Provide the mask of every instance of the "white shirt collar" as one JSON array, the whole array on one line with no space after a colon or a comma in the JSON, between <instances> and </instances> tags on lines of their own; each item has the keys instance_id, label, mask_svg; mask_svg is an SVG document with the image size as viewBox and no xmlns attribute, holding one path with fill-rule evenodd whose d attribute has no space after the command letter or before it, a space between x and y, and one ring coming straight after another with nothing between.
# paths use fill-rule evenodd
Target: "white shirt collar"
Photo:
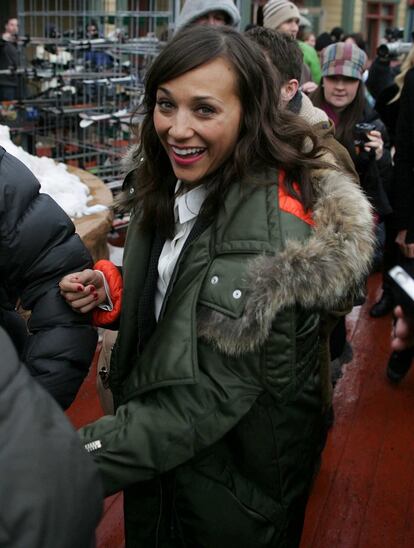
<instances>
[{"instance_id":1,"label":"white shirt collar","mask_svg":"<svg viewBox=\"0 0 414 548\"><path fill-rule=\"evenodd\" d=\"M206 195L206 191L205 186L201 185L175 198L174 210L175 218L181 225L197 217L205 199ZM181 185L181 181L178 180L175 189L176 193Z\"/></svg>"}]
</instances>

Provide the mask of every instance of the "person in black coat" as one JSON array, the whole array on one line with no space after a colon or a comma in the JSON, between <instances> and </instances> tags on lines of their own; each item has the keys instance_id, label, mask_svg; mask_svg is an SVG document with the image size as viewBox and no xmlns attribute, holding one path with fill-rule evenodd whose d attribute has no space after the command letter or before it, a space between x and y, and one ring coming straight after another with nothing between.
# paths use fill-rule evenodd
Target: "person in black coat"
<instances>
[{"instance_id":1,"label":"person in black coat","mask_svg":"<svg viewBox=\"0 0 414 548\"><path fill-rule=\"evenodd\" d=\"M396 128L395 149L394 161L395 165L395 178L393 192L393 220L394 228L392 236L398 245L398 251L391 266L396 263L400 264L410 275L414 277L414 68L410 68L405 76L401 94L398 119ZM393 382L400 382L410 369L413 355L413 348L408 348L400 351L393 350L387 365L387 376ZM401 303L392 302L393 306Z\"/></svg>"},{"instance_id":2,"label":"person in black coat","mask_svg":"<svg viewBox=\"0 0 414 548\"><path fill-rule=\"evenodd\" d=\"M0 326L8 332L32 376L38 380L63 408L69 407L87 373L95 351L97 339L96 331L90 324L90 317L73 312L60 295L58 282L66 274L90 267L92 263L91 257L77 234L70 219L49 195L39 193L40 185L32 173L17 159L0 147ZM15 309L18 302L26 310L31 310L31 316L27 326Z\"/></svg>"},{"instance_id":3,"label":"person in black coat","mask_svg":"<svg viewBox=\"0 0 414 548\"><path fill-rule=\"evenodd\" d=\"M103 489L95 464L82 445L78 436L62 411L49 395L32 379L19 359L10 339L5 331L0 327L0 475L1 479L0 500L1 515L0 524L0 546L11 548L35 547L48 548L91 548L95 532L102 510Z\"/></svg>"},{"instance_id":4,"label":"person in black coat","mask_svg":"<svg viewBox=\"0 0 414 548\"><path fill-rule=\"evenodd\" d=\"M414 216L413 212L414 200L414 175L413 171L414 165L414 67L406 73L400 99L399 114L396 131L396 149L394 159L395 171L394 209L398 233L398 242L404 255L408 258L414 259Z\"/></svg>"}]
</instances>

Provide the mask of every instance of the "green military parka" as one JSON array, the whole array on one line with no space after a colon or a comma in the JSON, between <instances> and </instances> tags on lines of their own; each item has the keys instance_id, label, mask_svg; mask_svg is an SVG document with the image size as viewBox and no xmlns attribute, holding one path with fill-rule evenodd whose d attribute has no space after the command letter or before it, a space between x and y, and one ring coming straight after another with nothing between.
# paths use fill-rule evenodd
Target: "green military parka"
<instances>
[{"instance_id":1,"label":"green military parka","mask_svg":"<svg viewBox=\"0 0 414 548\"><path fill-rule=\"evenodd\" d=\"M137 215L131 219L124 256L124 292L119 334L111 365L111 384L117 404L116 415L102 418L80 430L81 437L99 467L107 495L124 488L127 547L255 548L296 546L299 541L305 504L321 439L322 402L320 376L322 338L321 317L336 306L367 273L372 250L372 220L370 208L359 187L340 172L320 171L312 177L317 198L311 222L298 203L283 194L276 170L249 176L232 186L214 222L205 228L184 250L177 263L156 328L141 352L138 329L138 304L147 278L153 235L141 233ZM256 182L272 181L269 186L256 186Z\"/></svg>"}]
</instances>

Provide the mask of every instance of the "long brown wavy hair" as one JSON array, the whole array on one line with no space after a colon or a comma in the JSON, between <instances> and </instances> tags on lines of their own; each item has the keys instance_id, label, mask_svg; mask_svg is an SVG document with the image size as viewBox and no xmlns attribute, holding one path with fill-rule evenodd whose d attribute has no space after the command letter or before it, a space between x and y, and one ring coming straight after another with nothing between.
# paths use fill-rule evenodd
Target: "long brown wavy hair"
<instances>
[{"instance_id":1,"label":"long brown wavy hair","mask_svg":"<svg viewBox=\"0 0 414 548\"><path fill-rule=\"evenodd\" d=\"M173 207L175 178L170 161L156 133L153 120L157 89L163 84L216 58L224 58L233 66L237 80L237 91L242 107L242 119L238 141L231 156L213 173L208 175L203 183L209 191L200 213L210 218L214 217L232 183L243 178L247 173L264 167L283 168L286 172L286 183L288 192L300 200L306 209L312 208L314 197L310 177L310 170L328 166L321 159L323 149L309 124L297 116L279 108L280 79L272 70L260 48L235 30L225 27L194 26L181 30L154 61L147 74L143 107L145 116L139 132L140 144L134 155L136 168L133 182L136 192L129 198L125 192L126 203L131 207L139 209L142 229L157 229L164 237L172 238L174 229ZM293 181L298 183L300 191L296 193L293 187Z\"/></svg>"}]
</instances>

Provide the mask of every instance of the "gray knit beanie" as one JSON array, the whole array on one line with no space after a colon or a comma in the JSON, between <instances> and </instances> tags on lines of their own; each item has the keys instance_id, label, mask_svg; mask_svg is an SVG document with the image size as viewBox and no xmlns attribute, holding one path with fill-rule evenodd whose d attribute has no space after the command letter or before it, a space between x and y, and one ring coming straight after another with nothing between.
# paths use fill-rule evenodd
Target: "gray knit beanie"
<instances>
[{"instance_id":1,"label":"gray knit beanie","mask_svg":"<svg viewBox=\"0 0 414 548\"><path fill-rule=\"evenodd\" d=\"M265 5L263 9L263 27L275 30L282 24L290 19L296 18L296 19L300 20L300 13L296 5L289 1L285 0L269 0Z\"/></svg>"},{"instance_id":2,"label":"gray knit beanie","mask_svg":"<svg viewBox=\"0 0 414 548\"><path fill-rule=\"evenodd\" d=\"M238 27L240 20L240 15L236 6L232 0L186 0L176 22L175 33L183 27L191 23L200 17L212 11L220 11L225 13L230 19L230 26L234 27Z\"/></svg>"}]
</instances>

